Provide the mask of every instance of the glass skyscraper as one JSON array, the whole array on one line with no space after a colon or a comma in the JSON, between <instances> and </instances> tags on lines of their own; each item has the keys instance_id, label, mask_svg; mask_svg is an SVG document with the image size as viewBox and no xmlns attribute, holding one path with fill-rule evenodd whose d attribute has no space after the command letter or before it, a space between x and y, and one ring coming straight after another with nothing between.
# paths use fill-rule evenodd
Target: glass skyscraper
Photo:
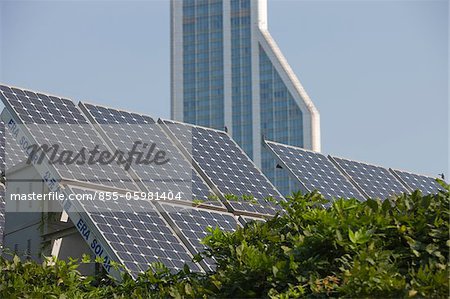
<instances>
[{"instance_id":1,"label":"glass skyscraper","mask_svg":"<svg viewBox=\"0 0 450 299\"><path fill-rule=\"evenodd\" d=\"M262 138L313 150L320 151L320 125L319 114L317 110L267 30L267 0L171 0L171 115L173 119L190 123L222 130L226 128L235 140L262 170L271 181L285 194L298 189L295 182L288 178L286 171L279 169L271 154L262 145Z\"/></svg>"}]
</instances>

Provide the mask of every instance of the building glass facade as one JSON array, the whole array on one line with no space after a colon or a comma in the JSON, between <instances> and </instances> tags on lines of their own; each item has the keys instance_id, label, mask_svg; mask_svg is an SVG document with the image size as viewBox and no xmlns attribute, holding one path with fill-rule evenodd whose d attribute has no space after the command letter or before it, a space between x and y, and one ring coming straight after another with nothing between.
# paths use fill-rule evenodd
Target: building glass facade
<instances>
[{"instance_id":1,"label":"building glass facade","mask_svg":"<svg viewBox=\"0 0 450 299\"><path fill-rule=\"evenodd\" d=\"M317 111L274 42L267 30L266 0L172 0L172 119L222 130L228 129L234 139L280 191L286 195L299 190L298 183L288 177L287 171L279 168L273 156L263 145L262 138L273 141L320 151L320 143Z\"/></svg>"},{"instance_id":2,"label":"building glass facade","mask_svg":"<svg viewBox=\"0 0 450 299\"><path fill-rule=\"evenodd\" d=\"M250 0L231 0L231 37L232 97L232 115L233 137L236 141L251 158L253 155L253 136L252 93L252 71L251 42L251 27Z\"/></svg>"},{"instance_id":3,"label":"building glass facade","mask_svg":"<svg viewBox=\"0 0 450 299\"><path fill-rule=\"evenodd\" d=\"M224 104L223 41L223 5L222 0L185 0L183 3L183 59L184 121L204 126L220 129L224 129L224 119L223 114Z\"/></svg>"},{"instance_id":4,"label":"building glass facade","mask_svg":"<svg viewBox=\"0 0 450 299\"><path fill-rule=\"evenodd\" d=\"M260 65L260 93L261 115L261 125L262 133L266 139L286 144L303 147L303 128L302 113L288 89L265 52L260 45L259 49ZM287 171L277 168L277 164L270 152L266 149L262 147L262 169L265 174L283 194L288 194L293 191L298 191L299 187L297 181L289 178Z\"/></svg>"}]
</instances>

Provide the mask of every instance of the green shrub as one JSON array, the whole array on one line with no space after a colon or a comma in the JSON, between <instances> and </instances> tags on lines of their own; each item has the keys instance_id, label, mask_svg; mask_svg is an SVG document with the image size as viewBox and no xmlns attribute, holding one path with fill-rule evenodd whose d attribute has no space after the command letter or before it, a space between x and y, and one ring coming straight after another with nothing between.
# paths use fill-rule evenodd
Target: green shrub
<instances>
[{"instance_id":1,"label":"green shrub","mask_svg":"<svg viewBox=\"0 0 450 299\"><path fill-rule=\"evenodd\" d=\"M285 212L266 222L252 222L232 233L209 228L210 233L203 241L208 249L197 258L212 257L217 261L217 269L211 273L192 273L187 267L175 275L161 264L152 265L152 269L133 280L126 274L122 282L114 284L110 279L95 277L82 277L77 270L75 261L66 262L53 260L42 265L27 261L21 262L17 257L10 261L1 258L0 298L182 298L221 297L258 298L337 297L424 297L447 298L449 294L449 203L449 187L445 186L446 191L435 195L423 196L420 192L394 197L384 201L372 200L361 202L354 200L335 200L329 208L322 208L325 200L317 193L303 195L296 193L285 203L281 203Z\"/></svg>"},{"instance_id":2,"label":"green shrub","mask_svg":"<svg viewBox=\"0 0 450 299\"><path fill-rule=\"evenodd\" d=\"M284 205L286 213L264 223L254 223L234 233L225 233L215 229L204 241L209 248L206 252L218 261L218 269L209 278L215 287L214 293L229 297L271 297L294 298L300 296L395 297L419 296L424 297L447 297L449 290L449 195L448 190L437 195L422 196L418 191L410 195L404 195L384 201L372 200L361 202L354 200L337 200L327 209L319 208L324 201L318 193L312 193L304 196L297 194Z\"/></svg>"}]
</instances>

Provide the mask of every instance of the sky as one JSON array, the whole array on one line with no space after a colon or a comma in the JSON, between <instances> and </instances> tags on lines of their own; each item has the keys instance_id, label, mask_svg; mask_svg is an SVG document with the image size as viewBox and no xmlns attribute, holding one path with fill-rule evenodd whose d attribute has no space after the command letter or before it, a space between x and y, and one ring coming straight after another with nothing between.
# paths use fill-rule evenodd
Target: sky
<instances>
[{"instance_id":1,"label":"sky","mask_svg":"<svg viewBox=\"0 0 450 299\"><path fill-rule=\"evenodd\" d=\"M449 2L444 0L314 1L290 0L268 0L269 30L320 112L323 153L434 176L444 172L450 178L449 151ZM168 0L112 1L10 1L0 0L0 82L7 84L62 96L148 114L156 118L170 118L170 13Z\"/></svg>"}]
</instances>

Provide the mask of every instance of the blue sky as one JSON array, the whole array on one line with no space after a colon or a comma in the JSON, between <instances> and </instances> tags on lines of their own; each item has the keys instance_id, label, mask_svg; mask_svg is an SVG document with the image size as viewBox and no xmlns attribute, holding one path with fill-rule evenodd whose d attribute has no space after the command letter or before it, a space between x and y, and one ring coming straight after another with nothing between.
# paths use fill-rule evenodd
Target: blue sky
<instances>
[{"instance_id":1,"label":"blue sky","mask_svg":"<svg viewBox=\"0 0 450 299\"><path fill-rule=\"evenodd\" d=\"M448 152L449 146L449 59L449 6L448 1L328 1L268 0L269 29L312 99L321 113L322 147L324 153L435 176L443 171L449 176ZM165 0L135 1L0 1L0 81L4 83L129 110L143 112L155 117L169 118L170 88L169 2Z\"/></svg>"}]
</instances>

